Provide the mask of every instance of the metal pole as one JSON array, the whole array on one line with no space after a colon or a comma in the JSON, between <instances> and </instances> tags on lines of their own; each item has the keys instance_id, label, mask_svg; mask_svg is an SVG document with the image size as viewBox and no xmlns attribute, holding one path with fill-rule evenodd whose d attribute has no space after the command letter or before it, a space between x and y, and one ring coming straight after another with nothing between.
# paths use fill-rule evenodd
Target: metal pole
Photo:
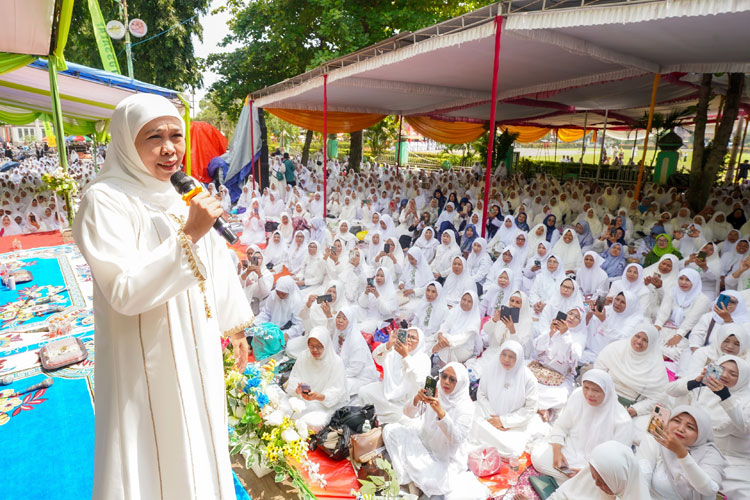
<instances>
[{"instance_id":1,"label":"metal pole","mask_svg":"<svg viewBox=\"0 0 750 500\"><path fill-rule=\"evenodd\" d=\"M555 135L554 155L554 157L553 161L556 162L557 149L558 143L558 133L559 129L555 129L554 135Z\"/></svg>"},{"instance_id":2,"label":"metal pole","mask_svg":"<svg viewBox=\"0 0 750 500\"><path fill-rule=\"evenodd\" d=\"M256 177L254 155L254 128L253 105L253 100L248 97L249 115L250 128L251 146L250 144L251 156L250 160L251 164L251 174L253 178L253 190L257 189L256 188Z\"/></svg>"},{"instance_id":3,"label":"metal pole","mask_svg":"<svg viewBox=\"0 0 750 500\"><path fill-rule=\"evenodd\" d=\"M597 167L596 179L598 183L600 173L600 169L602 162L602 157L604 153L604 146L605 136L607 128L608 116L608 110L605 110L605 118L603 130L602 132L601 147L600 155Z\"/></svg>"},{"instance_id":4,"label":"metal pole","mask_svg":"<svg viewBox=\"0 0 750 500\"><path fill-rule=\"evenodd\" d=\"M482 238L486 235L490 184L494 142L496 130L496 111L500 45L503 19L503 15L498 15L495 20L495 39L493 69L493 78L491 95L490 120L490 124L485 179L485 185L483 209L482 224Z\"/></svg>"},{"instance_id":5,"label":"metal pole","mask_svg":"<svg viewBox=\"0 0 750 500\"><path fill-rule=\"evenodd\" d=\"M323 169L324 205L323 219L325 219L327 215L327 139L328 132L327 123L327 83L328 75L324 73L323 78L324 79L323 92L324 99L323 100Z\"/></svg>"},{"instance_id":6,"label":"metal pole","mask_svg":"<svg viewBox=\"0 0 750 500\"><path fill-rule=\"evenodd\" d=\"M127 62L128 75L131 80L134 79L133 72L132 56L130 36L129 29L129 21L127 7L127 0L122 0L123 12L124 16L125 32L125 46Z\"/></svg>"},{"instance_id":7,"label":"metal pole","mask_svg":"<svg viewBox=\"0 0 750 500\"><path fill-rule=\"evenodd\" d=\"M654 75L651 100L649 109L649 113L642 157L640 161L639 168L635 189L634 199L637 201L640 193L642 179L645 166L645 162L649 138L652 126L656 97L660 79L660 75L658 73Z\"/></svg>"},{"instance_id":8,"label":"metal pole","mask_svg":"<svg viewBox=\"0 0 750 500\"><path fill-rule=\"evenodd\" d=\"M584 119L584 125L582 143L581 153L581 157L579 161L579 169L578 178L580 179L582 175L583 158L585 153L586 130L587 128L587 117L588 113L586 111Z\"/></svg>"},{"instance_id":9,"label":"metal pole","mask_svg":"<svg viewBox=\"0 0 750 500\"><path fill-rule=\"evenodd\" d=\"M397 145L396 158L397 173L400 167L401 152L402 130L402 125L403 117L401 114L399 117L399 128Z\"/></svg>"},{"instance_id":10,"label":"metal pole","mask_svg":"<svg viewBox=\"0 0 750 500\"><path fill-rule=\"evenodd\" d=\"M638 138L638 129L635 129L635 136L631 153L631 161L635 160L634 159L635 152Z\"/></svg>"}]
</instances>

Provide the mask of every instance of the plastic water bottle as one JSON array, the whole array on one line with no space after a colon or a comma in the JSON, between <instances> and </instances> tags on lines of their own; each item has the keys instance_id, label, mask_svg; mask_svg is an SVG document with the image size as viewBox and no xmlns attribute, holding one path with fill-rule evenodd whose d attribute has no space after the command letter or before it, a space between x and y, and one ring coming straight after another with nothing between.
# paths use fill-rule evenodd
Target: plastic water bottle
<instances>
[{"instance_id":1,"label":"plastic water bottle","mask_svg":"<svg viewBox=\"0 0 750 500\"><path fill-rule=\"evenodd\" d=\"M468 372L470 383L473 383L477 381L478 380L475 373L472 369L469 369Z\"/></svg>"},{"instance_id":2,"label":"plastic water bottle","mask_svg":"<svg viewBox=\"0 0 750 500\"><path fill-rule=\"evenodd\" d=\"M371 426L370 421L366 419L364 423L363 422L362 431L364 433L368 432L371 430Z\"/></svg>"}]
</instances>

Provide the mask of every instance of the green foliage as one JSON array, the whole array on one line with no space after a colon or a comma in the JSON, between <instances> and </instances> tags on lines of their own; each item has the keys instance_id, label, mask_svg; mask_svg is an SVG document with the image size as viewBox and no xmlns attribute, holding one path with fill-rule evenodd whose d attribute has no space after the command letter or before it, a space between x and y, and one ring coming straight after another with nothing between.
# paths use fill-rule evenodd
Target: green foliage
<instances>
[{"instance_id":1,"label":"green foliage","mask_svg":"<svg viewBox=\"0 0 750 500\"><path fill-rule=\"evenodd\" d=\"M232 134L236 126L236 120L231 120L226 113L218 109L214 103L207 99L202 99L200 102L200 111L193 120L198 121L203 121L212 125L218 129L231 141Z\"/></svg>"},{"instance_id":2,"label":"green foliage","mask_svg":"<svg viewBox=\"0 0 750 500\"><path fill-rule=\"evenodd\" d=\"M150 41L132 47L134 74L135 79L183 92L188 87L200 87L202 83L202 65L194 55L192 35L202 37L202 26L197 17ZM196 14L206 14L210 0L129 0L128 5L129 19L140 18L148 25L148 33L144 39L174 26ZM74 3L70 34L65 54L67 60L95 68L103 68L95 40L87 1L80 0ZM124 20L119 12L120 8L118 0L98 0L105 20ZM117 56L122 73L127 75L127 64L123 41L112 40ZM141 39L132 38L130 42L135 43Z\"/></svg>"},{"instance_id":3,"label":"green foliage","mask_svg":"<svg viewBox=\"0 0 750 500\"><path fill-rule=\"evenodd\" d=\"M211 86L209 96L220 109L226 109L233 116L238 115L241 105L238 101L244 98L247 94L309 70L328 60L360 49L404 31L414 31L446 19L465 13L493 2L485 0L469 0L458 2L454 0L258 0L250 2L243 0L228 0L227 7L233 16L229 26L230 32L224 40L224 46L236 43L241 47L231 52L210 55L206 63L223 77Z\"/></svg>"},{"instance_id":4,"label":"green foliage","mask_svg":"<svg viewBox=\"0 0 750 500\"><path fill-rule=\"evenodd\" d=\"M377 157L389 150L394 146L398 136L398 118L394 116L388 116L383 120L364 131L364 136L365 146L369 149L370 153L373 157Z\"/></svg>"},{"instance_id":5,"label":"green foliage","mask_svg":"<svg viewBox=\"0 0 750 500\"><path fill-rule=\"evenodd\" d=\"M519 134L514 132L512 133L506 130L501 134L495 134L495 140L493 148L493 156L491 168L493 172L501 160L504 159L508 151L512 146L514 141L518 138ZM482 163L486 166L488 151L489 134L484 134L475 142L477 151L481 159Z\"/></svg>"},{"instance_id":6,"label":"green foliage","mask_svg":"<svg viewBox=\"0 0 750 500\"><path fill-rule=\"evenodd\" d=\"M268 131L268 136L269 150L274 150L280 147L286 152L297 152L301 150L304 140L304 129L291 124L267 112L265 114L266 127Z\"/></svg>"}]
</instances>

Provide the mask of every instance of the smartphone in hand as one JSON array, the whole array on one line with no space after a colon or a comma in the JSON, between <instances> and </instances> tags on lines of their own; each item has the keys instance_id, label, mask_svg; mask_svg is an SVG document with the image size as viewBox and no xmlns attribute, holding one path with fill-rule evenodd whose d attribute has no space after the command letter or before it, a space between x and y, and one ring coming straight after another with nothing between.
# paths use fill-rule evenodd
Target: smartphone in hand
<instances>
[{"instance_id":1,"label":"smartphone in hand","mask_svg":"<svg viewBox=\"0 0 750 500\"><path fill-rule=\"evenodd\" d=\"M666 425L669 420L670 416L670 410L660 404L656 404L652 410L647 430L651 434L656 436L657 429L666 429Z\"/></svg>"},{"instance_id":2,"label":"smartphone in hand","mask_svg":"<svg viewBox=\"0 0 750 500\"><path fill-rule=\"evenodd\" d=\"M311 388L309 384L303 384L305 383L301 384L300 385L300 389L302 394L308 394L311 392Z\"/></svg>"},{"instance_id":3,"label":"smartphone in hand","mask_svg":"<svg viewBox=\"0 0 750 500\"><path fill-rule=\"evenodd\" d=\"M407 339L407 330L402 328L398 330L397 340L401 343L401 344L406 345Z\"/></svg>"},{"instance_id":4,"label":"smartphone in hand","mask_svg":"<svg viewBox=\"0 0 750 500\"><path fill-rule=\"evenodd\" d=\"M425 383L425 394L429 397L435 397L436 393L437 385L437 379L432 377L428 376Z\"/></svg>"}]
</instances>

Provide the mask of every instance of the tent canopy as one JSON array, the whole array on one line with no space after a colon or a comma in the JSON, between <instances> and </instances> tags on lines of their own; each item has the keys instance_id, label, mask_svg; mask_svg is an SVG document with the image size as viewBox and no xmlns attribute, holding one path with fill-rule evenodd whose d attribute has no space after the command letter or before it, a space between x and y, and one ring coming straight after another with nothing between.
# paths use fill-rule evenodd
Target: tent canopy
<instances>
[{"instance_id":1,"label":"tent canopy","mask_svg":"<svg viewBox=\"0 0 750 500\"><path fill-rule=\"evenodd\" d=\"M175 91L124 77L120 75L72 63L67 63L68 70L58 72L58 82L66 134L85 135L96 133L96 122L109 120L117 104L126 97L135 93L154 93L170 99L178 108L182 109L182 105ZM36 119L48 120L52 112L52 103L50 97L50 84L47 61L39 59L26 66L0 75L0 121L18 125L28 124ZM102 132L104 123L98 129Z\"/></svg>"},{"instance_id":2,"label":"tent canopy","mask_svg":"<svg viewBox=\"0 0 750 500\"><path fill-rule=\"evenodd\" d=\"M252 94L258 107L292 110L321 111L323 107L323 73L328 75L328 111L431 117L436 121L487 124L490 114L495 25L496 16L503 15L499 69L497 123L503 125L573 128L601 128L608 109L608 127L627 129L648 110L654 73L663 74L657 95L657 111L664 112L693 104L697 98L699 73L750 72L750 61L746 49L750 44L750 1L746 0L545 0L508 0L413 33L405 33L346 56L328 62L315 69ZM715 77L714 93L724 93L726 76ZM747 91L742 105L748 110Z\"/></svg>"}]
</instances>

